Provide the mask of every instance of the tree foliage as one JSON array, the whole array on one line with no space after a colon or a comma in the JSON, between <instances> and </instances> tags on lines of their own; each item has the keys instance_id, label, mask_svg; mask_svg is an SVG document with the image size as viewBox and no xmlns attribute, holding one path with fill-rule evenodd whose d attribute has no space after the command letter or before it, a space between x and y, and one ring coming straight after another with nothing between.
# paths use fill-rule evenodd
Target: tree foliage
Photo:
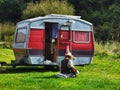
<instances>
[{"instance_id":1,"label":"tree foliage","mask_svg":"<svg viewBox=\"0 0 120 90\"><path fill-rule=\"evenodd\" d=\"M22 10L26 7L26 4L22 1L24 0L0 0L0 21L2 22L11 21L15 22L19 20L22 14L22 12L21 14Z\"/></svg>"},{"instance_id":2,"label":"tree foliage","mask_svg":"<svg viewBox=\"0 0 120 90\"><path fill-rule=\"evenodd\" d=\"M94 27L95 37L96 40L100 41L100 40L104 41L113 40L120 41L120 4L120 0L0 0L0 22L3 23L7 21L9 21L15 23L23 19L31 18L39 16L42 16L53 13L56 14L65 14L81 16L83 20L84 19L87 20L93 23Z\"/></svg>"},{"instance_id":3,"label":"tree foliage","mask_svg":"<svg viewBox=\"0 0 120 90\"><path fill-rule=\"evenodd\" d=\"M75 14L77 15L81 15L83 19L87 20L93 23L94 27L95 35L96 40L101 40L105 41L109 40L113 40L113 38L117 38L114 40L120 41L120 15L119 17L120 13L120 0L68 0L68 2L74 5L75 9Z\"/></svg>"},{"instance_id":4,"label":"tree foliage","mask_svg":"<svg viewBox=\"0 0 120 90\"><path fill-rule=\"evenodd\" d=\"M74 14L74 10L72 5L68 4L67 1L61 1L55 0L51 1L47 0L43 0L39 3L34 3L36 4L32 3L28 3L28 4L27 8L23 11L23 16L22 14L23 19L30 18L38 16L44 16L45 15L54 13L55 14L64 14L73 15Z\"/></svg>"}]
</instances>

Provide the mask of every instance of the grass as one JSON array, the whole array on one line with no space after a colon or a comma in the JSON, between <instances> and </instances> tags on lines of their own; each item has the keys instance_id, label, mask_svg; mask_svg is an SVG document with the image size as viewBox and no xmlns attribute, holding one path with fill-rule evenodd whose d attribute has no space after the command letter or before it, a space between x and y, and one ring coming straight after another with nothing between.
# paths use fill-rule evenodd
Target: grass
<instances>
[{"instance_id":1,"label":"grass","mask_svg":"<svg viewBox=\"0 0 120 90\"><path fill-rule=\"evenodd\" d=\"M5 62L10 63L11 60L15 60L15 58L12 50L10 49L6 49L0 48L0 61L7 61Z\"/></svg>"},{"instance_id":2,"label":"grass","mask_svg":"<svg viewBox=\"0 0 120 90\"><path fill-rule=\"evenodd\" d=\"M70 78L66 79L62 78L56 78L55 76L58 72L59 71L54 71L42 69L44 68L40 66L36 67L17 67L17 69L13 69L10 67L3 67L7 70L4 70L0 71L0 90L30 90L28 89L35 90L120 90L120 58L119 54L115 57L114 58L112 54L108 55L100 54L101 55L96 54L94 57L92 64L83 66L76 66L76 67L80 72L79 76L76 78ZM11 59L15 59L14 58L12 50L8 49L0 49L0 61L3 60L10 62Z\"/></svg>"}]
</instances>

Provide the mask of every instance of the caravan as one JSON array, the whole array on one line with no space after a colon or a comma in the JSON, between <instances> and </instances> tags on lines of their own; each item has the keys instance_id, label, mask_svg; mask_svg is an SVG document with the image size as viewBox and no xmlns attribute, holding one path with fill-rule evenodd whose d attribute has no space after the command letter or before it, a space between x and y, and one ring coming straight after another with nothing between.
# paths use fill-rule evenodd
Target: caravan
<instances>
[{"instance_id":1,"label":"caravan","mask_svg":"<svg viewBox=\"0 0 120 90\"><path fill-rule=\"evenodd\" d=\"M73 62L75 66L76 65L79 65L90 64L92 60L94 52L94 40L93 27L92 23L89 22L84 20L79 16L62 15L56 14L52 14L42 17L38 17L30 19L25 20L17 23L16 29L14 42L13 49L16 60L15 59L14 64L19 65L58 65L58 64L64 57L66 52L69 51L73 54L74 58Z\"/></svg>"}]
</instances>

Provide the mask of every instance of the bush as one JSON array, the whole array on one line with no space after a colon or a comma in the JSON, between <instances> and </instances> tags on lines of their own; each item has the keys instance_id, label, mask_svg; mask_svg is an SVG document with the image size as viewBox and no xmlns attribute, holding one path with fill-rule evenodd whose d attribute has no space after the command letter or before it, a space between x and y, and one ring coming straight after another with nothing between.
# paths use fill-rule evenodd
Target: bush
<instances>
[{"instance_id":1,"label":"bush","mask_svg":"<svg viewBox=\"0 0 120 90\"><path fill-rule=\"evenodd\" d=\"M7 22L8 23L0 24L0 41L2 42L1 46L4 47L11 48L13 43L14 38L15 26L13 23Z\"/></svg>"},{"instance_id":2,"label":"bush","mask_svg":"<svg viewBox=\"0 0 120 90\"><path fill-rule=\"evenodd\" d=\"M114 40L114 42L112 41L110 42L104 43L100 43L96 42L95 45L95 55L108 56L118 58L120 57L120 43L119 42L115 42Z\"/></svg>"},{"instance_id":3,"label":"bush","mask_svg":"<svg viewBox=\"0 0 120 90\"><path fill-rule=\"evenodd\" d=\"M52 1L47 0L43 0L39 3L35 3L37 4L31 3L29 3L27 7L23 12L22 18L24 19L31 18L39 16L44 16L45 15L54 13L55 14L64 14L73 15L74 13L74 11L73 6L68 4L67 1L60 1L56 0Z\"/></svg>"}]
</instances>

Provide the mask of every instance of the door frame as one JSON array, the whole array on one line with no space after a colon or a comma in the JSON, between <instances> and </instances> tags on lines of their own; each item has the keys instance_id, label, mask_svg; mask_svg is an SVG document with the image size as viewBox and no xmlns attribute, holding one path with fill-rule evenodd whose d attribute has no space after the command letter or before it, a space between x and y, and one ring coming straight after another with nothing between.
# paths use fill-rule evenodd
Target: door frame
<instances>
[{"instance_id":1,"label":"door frame","mask_svg":"<svg viewBox=\"0 0 120 90\"><path fill-rule=\"evenodd\" d=\"M51 24L51 27L50 27L52 30L50 30L50 32L53 32L53 24L57 24L57 38L54 38L52 36L53 33L51 33L51 36L50 36L51 41L50 42L51 45L50 45L50 49L52 47L52 39L55 39L56 41L55 41L56 42L56 46L55 46L56 52L57 54L56 54L56 60L52 60L53 62L57 62L58 52L57 51L58 49L57 49L57 43L58 41L57 40L58 40L59 24L58 22L44 22L44 24L49 23ZM46 31L46 25L43 26L45 27L44 39L45 38L45 40L44 40L44 57L45 57L44 60L46 60L46 33L47 31ZM54 54L56 53L53 53L53 56L51 56L52 59L54 59L54 56L55 56ZM53 46L54 47L54 46ZM51 55L52 55L52 54Z\"/></svg>"}]
</instances>

